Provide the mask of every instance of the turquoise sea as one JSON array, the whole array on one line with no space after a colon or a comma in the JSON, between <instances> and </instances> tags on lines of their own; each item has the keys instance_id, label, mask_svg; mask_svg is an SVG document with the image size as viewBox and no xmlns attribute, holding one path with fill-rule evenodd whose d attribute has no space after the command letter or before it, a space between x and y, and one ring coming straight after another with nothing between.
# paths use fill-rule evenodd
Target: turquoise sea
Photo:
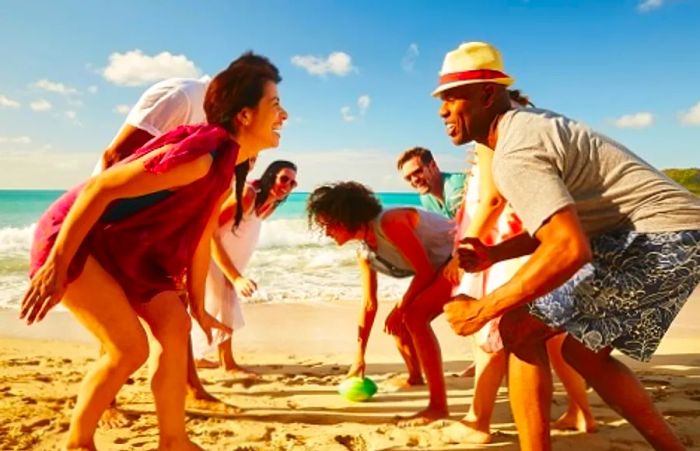
<instances>
[{"instance_id":1,"label":"turquoise sea","mask_svg":"<svg viewBox=\"0 0 700 451\"><path fill-rule=\"evenodd\" d=\"M359 299L360 288L355 269L355 245L351 243L339 249L333 242L313 231L308 230L304 210L308 193L292 193L287 201L263 225L260 242L246 273L257 282L259 289L248 302L318 302L343 299ZM35 222L45 209L65 191L59 190L0 190L0 308L16 308L27 283L28 256ZM415 193L378 193L379 199L386 208L409 205L420 205L418 197ZM406 281L380 277L380 296L396 300L405 288Z\"/></svg>"}]
</instances>

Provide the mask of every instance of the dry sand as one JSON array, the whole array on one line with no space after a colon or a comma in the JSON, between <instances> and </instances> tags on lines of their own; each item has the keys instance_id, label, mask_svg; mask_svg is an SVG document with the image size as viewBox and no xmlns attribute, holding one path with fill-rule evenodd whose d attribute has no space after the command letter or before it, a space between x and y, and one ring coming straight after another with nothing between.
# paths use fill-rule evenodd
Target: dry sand
<instances>
[{"instance_id":1,"label":"dry sand","mask_svg":"<svg viewBox=\"0 0 700 451\"><path fill-rule=\"evenodd\" d=\"M394 392L387 380L404 371L391 340L380 331L390 305L382 303L367 355L368 373L380 386L380 392L368 403L351 403L341 398L335 391L353 357L358 304L354 303L313 305L287 304L245 306L247 326L235 335L238 361L263 375L256 381L231 378L217 369L200 370L209 391L222 399L245 409L239 414L188 409L188 428L195 441L208 450L399 450L518 449L517 436L508 405L506 389L501 389L493 419L494 442L489 445L471 446L454 442L454 422L466 414L472 395L473 379L456 376L469 359L469 343L451 333L442 317L434 322L443 347L452 418L425 427L401 428L395 425L396 416L410 414L425 406L428 394L424 387ZM0 311L0 449L60 449L82 375L98 351L88 335L64 312L52 312L44 323L29 328L16 321L16 311ZM690 448L700 449L700 327L696 322L700 308L700 292L696 292L684 309L651 362L643 364L623 359L634 367L648 391ZM107 450L154 449L157 445L157 430L153 404L144 369L140 369L118 395L119 402L128 418L125 426L97 431L97 448ZM592 393L588 394L600 426L597 433L555 432L553 443L555 450L626 450L649 449L639 434ZM560 415L567 404L561 384L556 382L553 415Z\"/></svg>"}]
</instances>

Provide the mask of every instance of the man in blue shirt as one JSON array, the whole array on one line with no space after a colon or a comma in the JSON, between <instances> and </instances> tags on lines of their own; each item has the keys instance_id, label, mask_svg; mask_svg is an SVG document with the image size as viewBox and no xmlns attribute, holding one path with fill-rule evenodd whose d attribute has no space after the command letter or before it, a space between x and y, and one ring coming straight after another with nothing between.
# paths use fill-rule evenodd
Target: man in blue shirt
<instances>
[{"instance_id":1,"label":"man in blue shirt","mask_svg":"<svg viewBox=\"0 0 700 451\"><path fill-rule=\"evenodd\" d=\"M398 158L397 166L403 177L410 186L420 194L420 200L422 205L426 210L440 214L449 218L453 219L463 199L466 177L464 173L444 173L440 171L430 150L420 147L414 147L403 152Z\"/></svg>"}]
</instances>

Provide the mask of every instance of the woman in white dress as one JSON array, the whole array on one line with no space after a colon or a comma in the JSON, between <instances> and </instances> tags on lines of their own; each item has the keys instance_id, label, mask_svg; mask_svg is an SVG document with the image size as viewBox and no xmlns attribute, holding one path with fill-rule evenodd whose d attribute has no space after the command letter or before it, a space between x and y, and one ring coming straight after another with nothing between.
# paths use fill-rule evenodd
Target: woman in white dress
<instances>
[{"instance_id":1,"label":"woman in white dress","mask_svg":"<svg viewBox=\"0 0 700 451\"><path fill-rule=\"evenodd\" d=\"M257 285L253 280L245 276L244 272L258 243L262 222L272 214L297 185L296 179L297 169L293 162L278 160L271 163L266 169L259 180L247 183L242 200L243 206L241 217L236 217L236 200L233 196L224 202L219 217L219 226L214 235L212 250L212 259L206 281L205 306L207 312L235 331L243 327L244 323L239 296L250 296L256 291ZM220 365L228 372L237 375L255 376L254 373L238 365L234 358L232 350L232 336L225 334L215 334L211 347L199 327L192 327L193 352L199 368L214 368ZM208 360L204 356L216 346L219 362Z\"/></svg>"}]
</instances>

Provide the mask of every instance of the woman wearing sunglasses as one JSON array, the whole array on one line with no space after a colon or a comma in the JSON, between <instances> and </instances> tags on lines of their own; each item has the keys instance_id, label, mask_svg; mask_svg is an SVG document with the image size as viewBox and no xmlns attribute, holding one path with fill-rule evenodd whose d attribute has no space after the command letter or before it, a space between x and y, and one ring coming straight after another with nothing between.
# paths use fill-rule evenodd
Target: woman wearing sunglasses
<instances>
[{"instance_id":1,"label":"woman wearing sunglasses","mask_svg":"<svg viewBox=\"0 0 700 451\"><path fill-rule=\"evenodd\" d=\"M365 376L365 351L377 310L377 270L392 277L412 277L409 287L387 317L384 330L395 337L398 350L405 362L409 373L406 385L422 385L425 373L430 393L430 400L427 408L400 422L401 425L420 425L448 416L446 392L439 344L429 323L442 313L443 306L449 299L453 285L444 277L441 268L451 257L454 223L441 215L410 207L383 210L375 194L363 185L355 182L340 182L319 187L311 193L307 203L309 225L317 225L340 246L351 240L360 240L362 247L358 259L363 289L363 309L358 326L358 349L355 361L347 376Z\"/></svg>"},{"instance_id":2,"label":"woman wearing sunglasses","mask_svg":"<svg viewBox=\"0 0 700 451\"><path fill-rule=\"evenodd\" d=\"M233 196L226 200L219 215L219 226L214 235L212 250L212 259L206 281L205 306L207 312L235 331L243 327L244 323L239 296L250 296L257 288L256 283L243 274L258 242L262 223L266 219L283 203L296 185L297 167L293 162L278 160L271 163L262 174L261 178L247 184L243 194L241 214L235 216L237 201ZM207 360L203 356L211 349L201 328L193 326L192 333L193 350L198 368L214 368L220 365L228 372L234 375L256 376L254 373L238 365L233 356L231 335L221 332L215 332L213 343L216 344L219 362Z\"/></svg>"}]
</instances>

